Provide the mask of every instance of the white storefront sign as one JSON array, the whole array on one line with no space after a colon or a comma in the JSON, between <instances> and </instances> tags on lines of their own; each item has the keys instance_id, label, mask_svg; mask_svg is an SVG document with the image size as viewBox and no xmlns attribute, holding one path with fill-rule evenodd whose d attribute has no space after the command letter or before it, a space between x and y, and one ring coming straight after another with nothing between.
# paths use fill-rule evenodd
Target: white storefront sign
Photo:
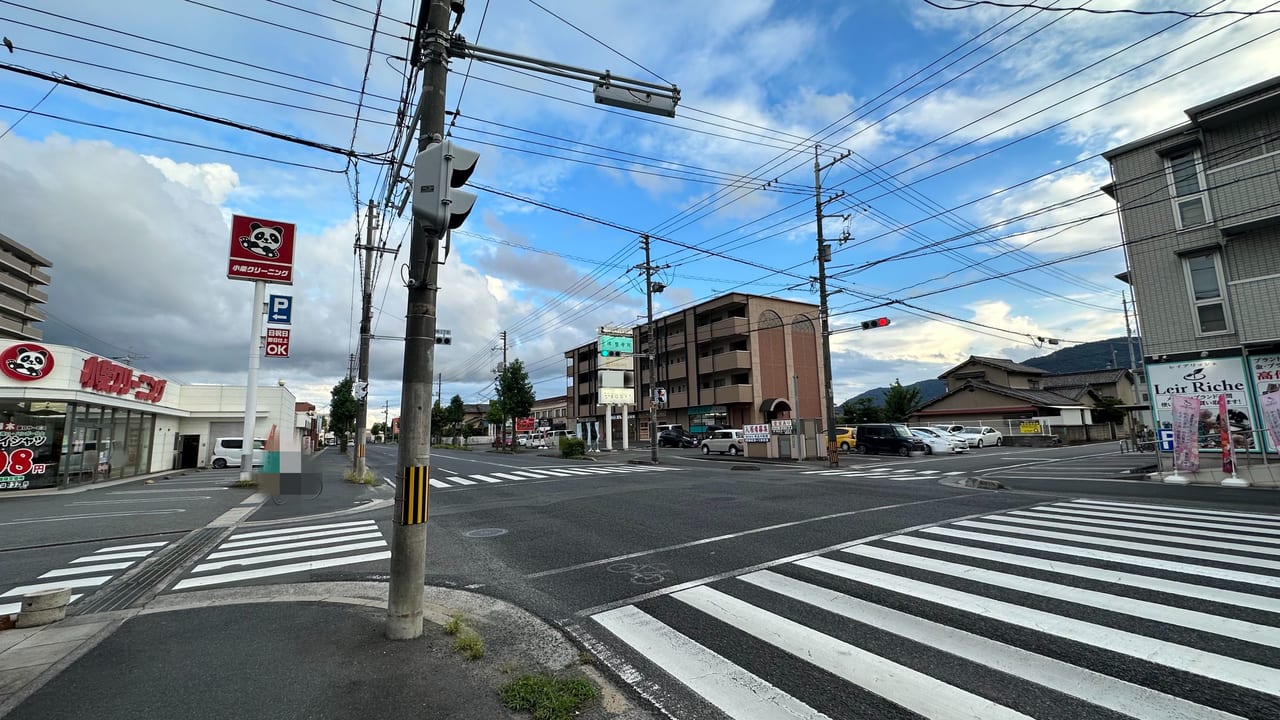
<instances>
[{"instance_id":1,"label":"white storefront sign","mask_svg":"<svg viewBox=\"0 0 1280 720\"><path fill-rule=\"evenodd\" d=\"M1219 449L1218 419L1216 410L1219 394L1226 394L1228 413L1227 421L1238 448L1254 449L1254 429L1253 412L1249 397L1248 383L1242 358L1237 357L1200 359L1179 362L1147 365L1156 428L1171 428L1173 420L1171 409L1172 398L1175 394L1199 398L1202 408L1198 435L1202 449Z\"/></svg>"}]
</instances>

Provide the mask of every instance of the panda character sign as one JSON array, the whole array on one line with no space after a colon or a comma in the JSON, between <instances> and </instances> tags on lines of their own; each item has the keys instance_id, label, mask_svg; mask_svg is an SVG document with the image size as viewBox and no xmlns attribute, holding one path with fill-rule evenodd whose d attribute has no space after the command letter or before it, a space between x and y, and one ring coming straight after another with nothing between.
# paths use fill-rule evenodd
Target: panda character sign
<instances>
[{"instance_id":1,"label":"panda character sign","mask_svg":"<svg viewBox=\"0 0 1280 720\"><path fill-rule=\"evenodd\" d=\"M292 269L295 228L293 224L270 220L236 215L232 220L228 277L234 279L258 280L278 284L292 284Z\"/></svg>"},{"instance_id":2,"label":"panda character sign","mask_svg":"<svg viewBox=\"0 0 1280 720\"><path fill-rule=\"evenodd\" d=\"M23 343L9 346L0 355L0 371L9 378L21 381L32 381L42 379L50 374L54 366L54 358L51 352L42 346L32 343Z\"/></svg>"}]
</instances>

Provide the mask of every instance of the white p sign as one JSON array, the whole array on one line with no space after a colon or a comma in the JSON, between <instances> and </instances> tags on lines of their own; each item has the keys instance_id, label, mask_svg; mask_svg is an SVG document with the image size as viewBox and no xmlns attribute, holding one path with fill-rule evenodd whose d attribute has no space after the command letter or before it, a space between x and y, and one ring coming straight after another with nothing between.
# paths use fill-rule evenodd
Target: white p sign
<instances>
[{"instance_id":1,"label":"white p sign","mask_svg":"<svg viewBox=\"0 0 1280 720\"><path fill-rule=\"evenodd\" d=\"M268 305L267 322L275 324L291 324L292 296L276 295L269 295Z\"/></svg>"}]
</instances>

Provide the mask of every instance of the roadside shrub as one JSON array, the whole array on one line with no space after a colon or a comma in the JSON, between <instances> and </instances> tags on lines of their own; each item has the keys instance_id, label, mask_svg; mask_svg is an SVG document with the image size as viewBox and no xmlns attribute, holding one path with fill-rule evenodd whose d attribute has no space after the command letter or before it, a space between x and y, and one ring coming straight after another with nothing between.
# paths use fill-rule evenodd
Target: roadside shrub
<instances>
[{"instance_id":1,"label":"roadside shrub","mask_svg":"<svg viewBox=\"0 0 1280 720\"><path fill-rule=\"evenodd\" d=\"M582 457L585 455L586 449L585 441L580 438L569 436L562 436L559 440L559 448L561 456L565 458Z\"/></svg>"}]
</instances>

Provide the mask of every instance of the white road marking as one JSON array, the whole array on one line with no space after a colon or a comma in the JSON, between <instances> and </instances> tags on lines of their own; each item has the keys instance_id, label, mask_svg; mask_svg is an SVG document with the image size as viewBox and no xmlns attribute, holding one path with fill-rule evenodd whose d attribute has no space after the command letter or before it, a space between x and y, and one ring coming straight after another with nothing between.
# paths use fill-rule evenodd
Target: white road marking
<instances>
[{"instance_id":1,"label":"white road marking","mask_svg":"<svg viewBox=\"0 0 1280 720\"><path fill-rule=\"evenodd\" d=\"M318 525L300 526L280 529L234 533L227 540L234 541L255 538L288 535L306 531L340 529L376 525L375 520L362 520L338 523L330 523Z\"/></svg>"},{"instance_id":2,"label":"white road marking","mask_svg":"<svg viewBox=\"0 0 1280 720\"><path fill-rule=\"evenodd\" d=\"M1189 701L958 629L846 595L834 595L830 590L769 571L760 571L738 578L743 581L940 650L968 660L1110 709L1120 714L1142 720L1167 720L1171 718L1196 718L1200 720L1218 720L1237 719L1235 715L1214 710Z\"/></svg>"},{"instance_id":3,"label":"white road marking","mask_svg":"<svg viewBox=\"0 0 1280 720\"><path fill-rule=\"evenodd\" d=\"M1198 576L1212 577L1244 583L1280 588L1280 576L1266 575L1153 558L1031 540L1026 538L966 531L949 527L923 528L921 532L1028 549L1039 550L1067 556L1086 558L1163 570ZM1134 543L1115 544L1111 542L1101 541L1092 544L1121 547L1131 545L1138 549L1157 548ZM1071 536L1055 533L1067 540ZM1222 559L1232 556L1221 555Z\"/></svg>"},{"instance_id":4,"label":"white road marking","mask_svg":"<svg viewBox=\"0 0 1280 720\"><path fill-rule=\"evenodd\" d=\"M40 523L57 522L80 521L100 518L157 515L172 514L186 512L186 509L173 508L171 509L145 510L126 512L113 512L56 516L25 518L4 522L0 522L0 526Z\"/></svg>"},{"instance_id":5,"label":"white road marking","mask_svg":"<svg viewBox=\"0 0 1280 720\"><path fill-rule=\"evenodd\" d=\"M1208 515L1232 518L1247 518L1266 521L1273 523L1280 523L1280 516L1273 514L1264 514L1243 512L1221 511L1173 506L1115 502L1081 499L1074 502L1079 504L1134 508L1154 509L1172 513L1192 513L1202 515Z\"/></svg>"},{"instance_id":6,"label":"white road marking","mask_svg":"<svg viewBox=\"0 0 1280 720\"><path fill-rule=\"evenodd\" d=\"M731 717L765 720L829 720L826 716L670 627L631 605L593 616L594 620Z\"/></svg>"},{"instance_id":7,"label":"white road marking","mask_svg":"<svg viewBox=\"0 0 1280 720\"><path fill-rule=\"evenodd\" d=\"M169 543L166 541L158 541L156 542L140 543L127 545L115 546L99 549L97 552L101 553L106 552L112 552L152 548L161 548Z\"/></svg>"},{"instance_id":8,"label":"white road marking","mask_svg":"<svg viewBox=\"0 0 1280 720\"><path fill-rule=\"evenodd\" d=\"M1073 517L1081 517L1083 522L1096 522L1100 519L1137 522L1113 522L1108 524L1125 527L1152 527L1191 534L1202 533L1181 528L1212 528L1236 530L1252 534L1230 533L1205 533L1209 536L1248 539L1263 543L1280 543L1280 540L1263 537L1258 535L1273 535L1280 536L1280 527L1273 528L1237 525L1225 527L1220 519L1209 522L1197 521L1187 516L1157 517L1131 514L1119 512L1097 512L1065 507L1056 504L1042 507L1046 515L1051 512L1054 516L1066 519Z\"/></svg>"},{"instance_id":9,"label":"white road marking","mask_svg":"<svg viewBox=\"0 0 1280 720\"><path fill-rule=\"evenodd\" d=\"M122 562L109 563L57 569L49 571L39 576L39 579L76 575L85 573L102 572L127 568L133 564L133 561L126 561Z\"/></svg>"},{"instance_id":10,"label":"white road marking","mask_svg":"<svg viewBox=\"0 0 1280 720\"><path fill-rule=\"evenodd\" d=\"M986 720L1031 720L1028 716L847 643L708 587L700 586L676 593L672 597L801 659L923 716L937 720L970 720L977 717Z\"/></svg>"},{"instance_id":11,"label":"white road marking","mask_svg":"<svg viewBox=\"0 0 1280 720\"><path fill-rule=\"evenodd\" d=\"M447 483L442 481L434 478L429 478L428 482L430 486L435 487L443 488L452 487Z\"/></svg>"},{"instance_id":12,"label":"white road marking","mask_svg":"<svg viewBox=\"0 0 1280 720\"><path fill-rule=\"evenodd\" d=\"M1201 539L1197 537L1186 537L1169 533L1143 532L1061 522L1032 518L1044 516L1035 514L1026 518L1022 512L1011 512L1004 515L990 516L989 520L1013 524L1024 524L1041 527L1049 527L1080 531L1085 530L1094 534L1191 544L1240 552L1250 552L1262 554L1280 555L1280 548L1261 547L1261 546ZM1202 534L1202 531L1182 530L1178 528L1177 533Z\"/></svg>"},{"instance_id":13,"label":"white road marking","mask_svg":"<svg viewBox=\"0 0 1280 720\"><path fill-rule=\"evenodd\" d=\"M1088 606L1113 612L1189 628L1212 634L1280 648L1280 628L1272 627L1167 605L1035 579L868 545L844 549L844 553L967 580L988 585Z\"/></svg>"},{"instance_id":14,"label":"white road marking","mask_svg":"<svg viewBox=\"0 0 1280 720\"><path fill-rule=\"evenodd\" d=\"M0 597L22 596L29 593L52 589L67 588L97 587L112 579L114 575L101 575L103 576L84 577L41 583L30 584L13 588L3 593Z\"/></svg>"},{"instance_id":15,"label":"white road marking","mask_svg":"<svg viewBox=\"0 0 1280 720\"><path fill-rule=\"evenodd\" d=\"M188 578L181 581L173 588L177 590L221 584L263 577L267 577L329 567L390 559L391 554L388 550L355 556L317 560L232 573L228 573L198 578Z\"/></svg>"},{"instance_id":16,"label":"white road marking","mask_svg":"<svg viewBox=\"0 0 1280 720\"><path fill-rule=\"evenodd\" d=\"M474 474L469 477L489 483L496 483L501 482L501 480L484 475Z\"/></svg>"},{"instance_id":17,"label":"white road marking","mask_svg":"<svg viewBox=\"0 0 1280 720\"><path fill-rule=\"evenodd\" d=\"M342 528L326 530L318 530L307 532L299 532L286 536L261 537L244 540L230 539L219 546L224 549L232 549L268 545L279 542L319 538L333 538L377 527L371 521L366 527L356 528Z\"/></svg>"},{"instance_id":18,"label":"white road marking","mask_svg":"<svg viewBox=\"0 0 1280 720\"><path fill-rule=\"evenodd\" d=\"M121 560L125 559L145 557L152 554L153 550L145 550L143 551L109 552L100 551L95 554L76 559L71 561L72 564L90 562L98 562L108 560Z\"/></svg>"},{"instance_id":19,"label":"white road marking","mask_svg":"<svg viewBox=\"0 0 1280 720\"><path fill-rule=\"evenodd\" d=\"M161 502L177 502L197 500L207 500L212 498L212 496L184 496L182 497L143 498L112 500L88 501L80 501L67 503L66 507L101 505L112 505Z\"/></svg>"},{"instance_id":20,"label":"white road marking","mask_svg":"<svg viewBox=\"0 0 1280 720\"><path fill-rule=\"evenodd\" d=\"M367 532L360 530L357 534L339 537L324 538L294 542L287 542L283 544L270 546L271 550L289 550L307 547L321 546L337 542L343 542L374 539L382 537L381 531L374 527ZM230 550L222 550L209 554L206 558L212 560L250 555L261 552L265 548L259 547L249 547Z\"/></svg>"},{"instance_id":21,"label":"white road marking","mask_svg":"<svg viewBox=\"0 0 1280 720\"><path fill-rule=\"evenodd\" d=\"M232 567L270 563L285 560L291 560L303 557L310 557L343 553L351 551L382 547L386 547L386 543L379 534L378 540L352 543L337 546L300 550L262 555L241 557L202 563L197 565L192 572L197 573Z\"/></svg>"},{"instance_id":22,"label":"white road marking","mask_svg":"<svg viewBox=\"0 0 1280 720\"><path fill-rule=\"evenodd\" d=\"M1079 642L1263 693L1280 696L1280 670L1121 630L1061 616L986 597L926 583L824 558L818 557L797 561L798 565L823 572L980 615L1036 631L1054 634ZM979 712L973 717L987 717Z\"/></svg>"}]
</instances>

